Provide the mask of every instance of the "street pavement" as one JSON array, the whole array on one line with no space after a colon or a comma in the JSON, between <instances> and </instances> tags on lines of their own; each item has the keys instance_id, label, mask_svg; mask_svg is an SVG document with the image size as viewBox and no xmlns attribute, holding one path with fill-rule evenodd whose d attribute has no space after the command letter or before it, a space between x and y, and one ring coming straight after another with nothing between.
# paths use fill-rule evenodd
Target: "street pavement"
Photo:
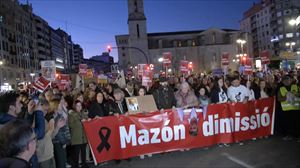
<instances>
[{"instance_id":1,"label":"street pavement","mask_svg":"<svg viewBox=\"0 0 300 168\"><path fill-rule=\"evenodd\" d=\"M247 141L241 146L237 144L233 144L229 147L223 147L213 146L206 149L202 148L192 149L188 151L179 151L161 154L155 154L151 157L145 156L144 160L139 157L132 158L130 162L125 160L118 164L114 161L110 161L97 166L102 168L115 167L113 168L122 167L138 168L147 167L155 168L164 167L178 167L183 168L206 167L235 167L258 168L271 168L276 167L280 168L291 167L300 168L300 143L296 141L298 140L284 141L281 136L272 136L267 139L259 139L255 141Z\"/></svg>"}]
</instances>

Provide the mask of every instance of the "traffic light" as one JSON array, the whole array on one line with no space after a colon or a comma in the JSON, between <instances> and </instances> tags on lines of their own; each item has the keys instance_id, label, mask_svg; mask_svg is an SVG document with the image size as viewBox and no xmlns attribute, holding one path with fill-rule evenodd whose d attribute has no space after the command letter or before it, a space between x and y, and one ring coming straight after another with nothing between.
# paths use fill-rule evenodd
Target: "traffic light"
<instances>
[{"instance_id":1,"label":"traffic light","mask_svg":"<svg viewBox=\"0 0 300 168\"><path fill-rule=\"evenodd\" d=\"M146 66L146 70L150 70L150 67L148 63Z\"/></svg>"},{"instance_id":2,"label":"traffic light","mask_svg":"<svg viewBox=\"0 0 300 168\"><path fill-rule=\"evenodd\" d=\"M108 53L112 52L111 51L111 46L109 45L108 44L107 49Z\"/></svg>"},{"instance_id":3,"label":"traffic light","mask_svg":"<svg viewBox=\"0 0 300 168\"><path fill-rule=\"evenodd\" d=\"M241 59L241 64L244 65L245 65L247 58L246 56L242 56Z\"/></svg>"}]
</instances>

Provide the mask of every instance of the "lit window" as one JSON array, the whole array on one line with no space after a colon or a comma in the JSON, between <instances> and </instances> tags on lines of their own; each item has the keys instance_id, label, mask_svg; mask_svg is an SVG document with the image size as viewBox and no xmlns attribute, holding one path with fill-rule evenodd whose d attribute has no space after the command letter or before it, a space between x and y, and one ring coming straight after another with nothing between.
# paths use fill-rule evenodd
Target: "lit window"
<instances>
[{"instance_id":1,"label":"lit window","mask_svg":"<svg viewBox=\"0 0 300 168\"><path fill-rule=\"evenodd\" d=\"M286 38L292 38L293 37L293 33L287 33L286 36Z\"/></svg>"},{"instance_id":2,"label":"lit window","mask_svg":"<svg viewBox=\"0 0 300 168\"><path fill-rule=\"evenodd\" d=\"M279 35L279 39L283 39L283 35Z\"/></svg>"},{"instance_id":3,"label":"lit window","mask_svg":"<svg viewBox=\"0 0 300 168\"><path fill-rule=\"evenodd\" d=\"M281 12L277 12L277 17L280 17L282 15Z\"/></svg>"}]
</instances>

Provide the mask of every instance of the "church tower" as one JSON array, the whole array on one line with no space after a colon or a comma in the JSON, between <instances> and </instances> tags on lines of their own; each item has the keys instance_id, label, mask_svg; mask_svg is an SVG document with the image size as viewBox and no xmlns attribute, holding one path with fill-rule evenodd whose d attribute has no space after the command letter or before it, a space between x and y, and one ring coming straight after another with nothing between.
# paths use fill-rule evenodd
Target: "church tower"
<instances>
[{"instance_id":1,"label":"church tower","mask_svg":"<svg viewBox=\"0 0 300 168\"><path fill-rule=\"evenodd\" d=\"M148 53L148 41L146 23L146 18L144 12L144 4L143 0L128 0L128 24L129 38L128 45L132 48L128 48L129 52L129 59L127 63L130 66L136 66L137 64L146 63L146 56L149 60Z\"/></svg>"}]
</instances>

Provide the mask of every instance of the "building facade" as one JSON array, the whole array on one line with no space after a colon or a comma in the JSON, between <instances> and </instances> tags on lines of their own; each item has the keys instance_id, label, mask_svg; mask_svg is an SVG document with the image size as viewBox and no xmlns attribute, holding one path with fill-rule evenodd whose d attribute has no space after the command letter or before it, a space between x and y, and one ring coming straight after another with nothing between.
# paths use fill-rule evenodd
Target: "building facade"
<instances>
[{"instance_id":1,"label":"building facade","mask_svg":"<svg viewBox=\"0 0 300 168\"><path fill-rule=\"evenodd\" d=\"M289 22L292 19L296 19L300 14L300 0L261 0L259 3L255 4L251 7L243 14L243 18L240 23L241 30L249 33L253 41L253 54L255 57L259 57L261 51L265 50L269 51L274 60L282 60L286 59L285 55L288 53L290 59L295 61L297 56L297 50L299 54L300 48L299 37L299 29L295 26L290 25ZM294 44L292 47L287 44Z\"/></svg>"},{"instance_id":2,"label":"building facade","mask_svg":"<svg viewBox=\"0 0 300 168\"><path fill-rule=\"evenodd\" d=\"M79 65L82 61L83 63L83 50L79 44L75 44L73 45L74 53L71 63L72 61L72 71L74 72L78 72L79 68Z\"/></svg>"},{"instance_id":3,"label":"building facade","mask_svg":"<svg viewBox=\"0 0 300 168\"><path fill-rule=\"evenodd\" d=\"M34 22L34 15L32 12L32 6L28 4L20 5L18 1L4 0L0 0L0 14L1 18L0 27L1 32L0 39L0 62L1 60L0 69L0 86L3 86L4 83L12 87L12 88L16 88L17 83L24 81L29 81L31 78L30 73L35 71L39 68L39 64L38 53L36 43L36 31Z\"/></svg>"},{"instance_id":4,"label":"building facade","mask_svg":"<svg viewBox=\"0 0 300 168\"><path fill-rule=\"evenodd\" d=\"M144 12L143 0L128 0L128 28L129 34L125 35L116 35L116 41L118 50L119 62L119 67L122 69L127 69L138 64L145 63L150 63L154 64L155 70L158 71L162 69L162 63L157 60L162 57L163 53L170 52L172 56L172 63L171 70L178 72L179 68L180 60L187 60L193 62L194 68L193 66L194 71L209 71L221 67L221 57L223 53L227 52L231 55L231 60L235 59L237 54L244 53L249 53L249 49L248 45L253 43L246 43L243 47L243 51L239 50L240 46L235 41L240 38L251 40L246 33L236 30L212 28L205 30L189 31L171 32L147 33L146 18ZM237 69L238 65L231 61L230 66L231 69Z\"/></svg>"},{"instance_id":5,"label":"building facade","mask_svg":"<svg viewBox=\"0 0 300 168\"><path fill-rule=\"evenodd\" d=\"M72 59L77 66L82 59L83 53L81 48L78 44L75 49L70 35L69 35L64 31L60 29L55 30L48 25L47 21L33 13L31 4L21 4L16 0L1 0L0 3L0 86L9 85L12 89L17 88L18 83L29 83L34 79L34 75L37 76L40 71L40 61L47 60L55 60L56 62L57 71L63 73L70 73L72 70Z\"/></svg>"},{"instance_id":6,"label":"building facade","mask_svg":"<svg viewBox=\"0 0 300 168\"><path fill-rule=\"evenodd\" d=\"M56 29L51 28L51 55L53 60L55 60L56 67L58 72L65 72L65 70L67 66L67 61L66 63L67 57L67 49L66 40L63 34L64 33L60 33L60 29L54 30Z\"/></svg>"}]
</instances>

